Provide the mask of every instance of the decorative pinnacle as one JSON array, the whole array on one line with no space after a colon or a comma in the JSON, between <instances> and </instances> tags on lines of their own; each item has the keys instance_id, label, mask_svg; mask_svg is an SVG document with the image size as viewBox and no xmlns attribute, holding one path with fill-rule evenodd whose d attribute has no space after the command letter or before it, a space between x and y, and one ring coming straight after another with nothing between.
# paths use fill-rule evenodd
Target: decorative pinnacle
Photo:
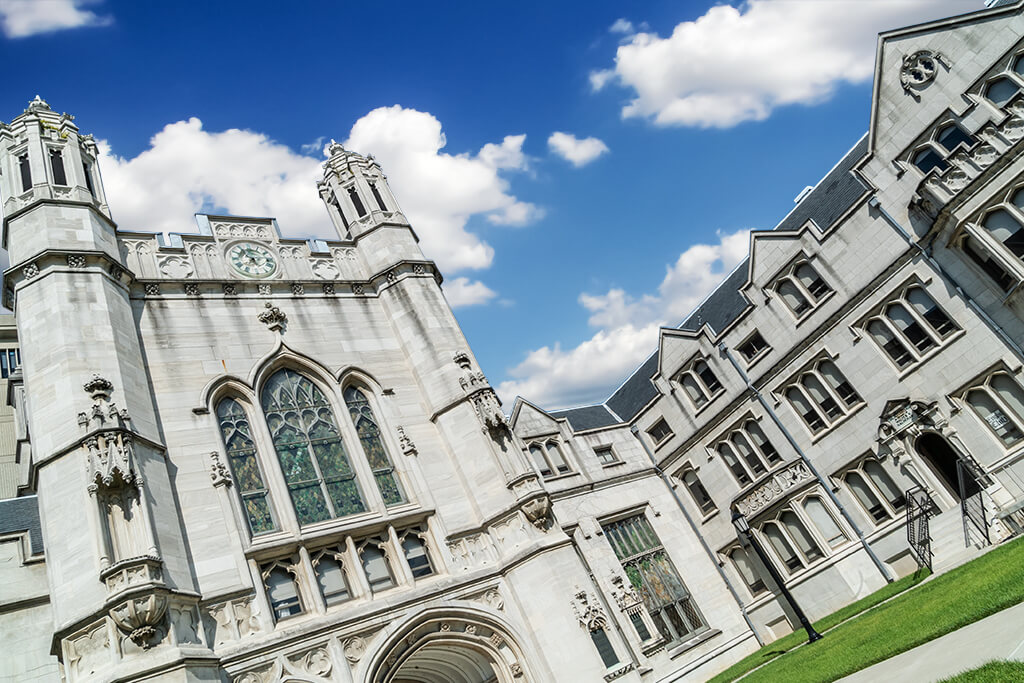
<instances>
[{"instance_id":1,"label":"decorative pinnacle","mask_svg":"<svg viewBox=\"0 0 1024 683\"><path fill-rule=\"evenodd\" d=\"M50 107L46 101L42 100L42 98L37 94L34 99L30 102L26 111L37 111L44 110L49 111Z\"/></svg>"},{"instance_id":2,"label":"decorative pinnacle","mask_svg":"<svg viewBox=\"0 0 1024 683\"><path fill-rule=\"evenodd\" d=\"M95 400L108 400L114 388L112 383L104 378L97 374L93 374L91 379L83 385L83 389Z\"/></svg>"}]
</instances>

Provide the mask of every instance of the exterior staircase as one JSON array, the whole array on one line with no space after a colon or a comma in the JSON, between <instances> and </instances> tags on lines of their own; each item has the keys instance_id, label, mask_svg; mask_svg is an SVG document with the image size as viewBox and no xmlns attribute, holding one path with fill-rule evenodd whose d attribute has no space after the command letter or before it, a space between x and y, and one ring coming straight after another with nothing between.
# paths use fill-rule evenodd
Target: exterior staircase
<instances>
[{"instance_id":1,"label":"exterior staircase","mask_svg":"<svg viewBox=\"0 0 1024 683\"><path fill-rule=\"evenodd\" d=\"M979 556L991 548L973 527L969 527L970 537L970 544L965 543L964 530L964 521L960 507L956 506L949 509L931 518L929 525L933 555L933 570L935 574L943 573Z\"/></svg>"}]
</instances>

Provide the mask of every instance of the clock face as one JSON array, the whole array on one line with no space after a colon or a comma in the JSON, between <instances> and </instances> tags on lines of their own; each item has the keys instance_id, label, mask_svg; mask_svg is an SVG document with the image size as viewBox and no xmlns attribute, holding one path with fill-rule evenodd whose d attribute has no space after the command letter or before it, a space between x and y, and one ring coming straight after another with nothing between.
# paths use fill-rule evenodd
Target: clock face
<instances>
[{"instance_id":1,"label":"clock face","mask_svg":"<svg viewBox=\"0 0 1024 683\"><path fill-rule=\"evenodd\" d=\"M273 253L264 246L251 243L240 243L231 247L228 253L229 260L233 268L238 272L246 276L256 278L264 278L273 274L278 267Z\"/></svg>"}]
</instances>

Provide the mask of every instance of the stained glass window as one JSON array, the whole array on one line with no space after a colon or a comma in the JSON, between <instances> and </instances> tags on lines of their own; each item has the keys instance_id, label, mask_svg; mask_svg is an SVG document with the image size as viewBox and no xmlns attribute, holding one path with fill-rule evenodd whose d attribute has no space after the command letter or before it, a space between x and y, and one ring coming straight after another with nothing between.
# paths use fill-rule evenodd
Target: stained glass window
<instances>
[{"instance_id":1,"label":"stained glass window","mask_svg":"<svg viewBox=\"0 0 1024 683\"><path fill-rule=\"evenodd\" d=\"M263 533L276 530L277 526L271 510L269 495L252 436L247 414L242 406L233 398L226 398L217 405L217 414L230 468L246 514L249 527L253 536Z\"/></svg>"},{"instance_id":2,"label":"stained glass window","mask_svg":"<svg viewBox=\"0 0 1024 683\"><path fill-rule=\"evenodd\" d=\"M344 392L344 397L366 457L373 472L374 478L386 505L390 506L407 502L394 471L394 467L388 454L372 409L364 393L356 387L350 386Z\"/></svg>"},{"instance_id":3,"label":"stained glass window","mask_svg":"<svg viewBox=\"0 0 1024 683\"><path fill-rule=\"evenodd\" d=\"M366 506L328 400L317 386L302 374L286 368L275 373L268 381L261 394L261 401L271 435L299 522L306 524L366 511Z\"/></svg>"},{"instance_id":4,"label":"stained glass window","mask_svg":"<svg viewBox=\"0 0 1024 683\"><path fill-rule=\"evenodd\" d=\"M670 642L680 641L708 628L704 620L671 562L661 543L644 515L636 516L604 525L605 534L633 587L641 597L659 632Z\"/></svg>"}]
</instances>

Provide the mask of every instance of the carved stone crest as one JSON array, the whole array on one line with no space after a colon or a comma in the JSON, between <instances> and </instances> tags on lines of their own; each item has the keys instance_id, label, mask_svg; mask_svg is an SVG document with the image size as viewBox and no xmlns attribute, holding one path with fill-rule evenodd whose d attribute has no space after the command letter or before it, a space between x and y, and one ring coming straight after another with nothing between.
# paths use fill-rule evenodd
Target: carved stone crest
<instances>
[{"instance_id":1,"label":"carved stone crest","mask_svg":"<svg viewBox=\"0 0 1024 683\"><path fill-rule=\"evenodd\" d=\"M287 315L277 307L272 305L270 302L265 302L265 310L258 315L259 321L267 325L268 329L275 331L283 330L287 322Z\"/></svg>"},{"instance_id":2,"label":"carved stone crest","mask_svg":"<svg viewBox=\"0 0 1024 683\"><path fill-rule=\"evenodd\" d=\"M921 50L910 54L904 55L900 70L900 83L905 92L910 93L912 89L920 89L928 85L935 78L939 65L944 59L941 53L934 53L929 50Z\"/></svg>"}]
</instances>

